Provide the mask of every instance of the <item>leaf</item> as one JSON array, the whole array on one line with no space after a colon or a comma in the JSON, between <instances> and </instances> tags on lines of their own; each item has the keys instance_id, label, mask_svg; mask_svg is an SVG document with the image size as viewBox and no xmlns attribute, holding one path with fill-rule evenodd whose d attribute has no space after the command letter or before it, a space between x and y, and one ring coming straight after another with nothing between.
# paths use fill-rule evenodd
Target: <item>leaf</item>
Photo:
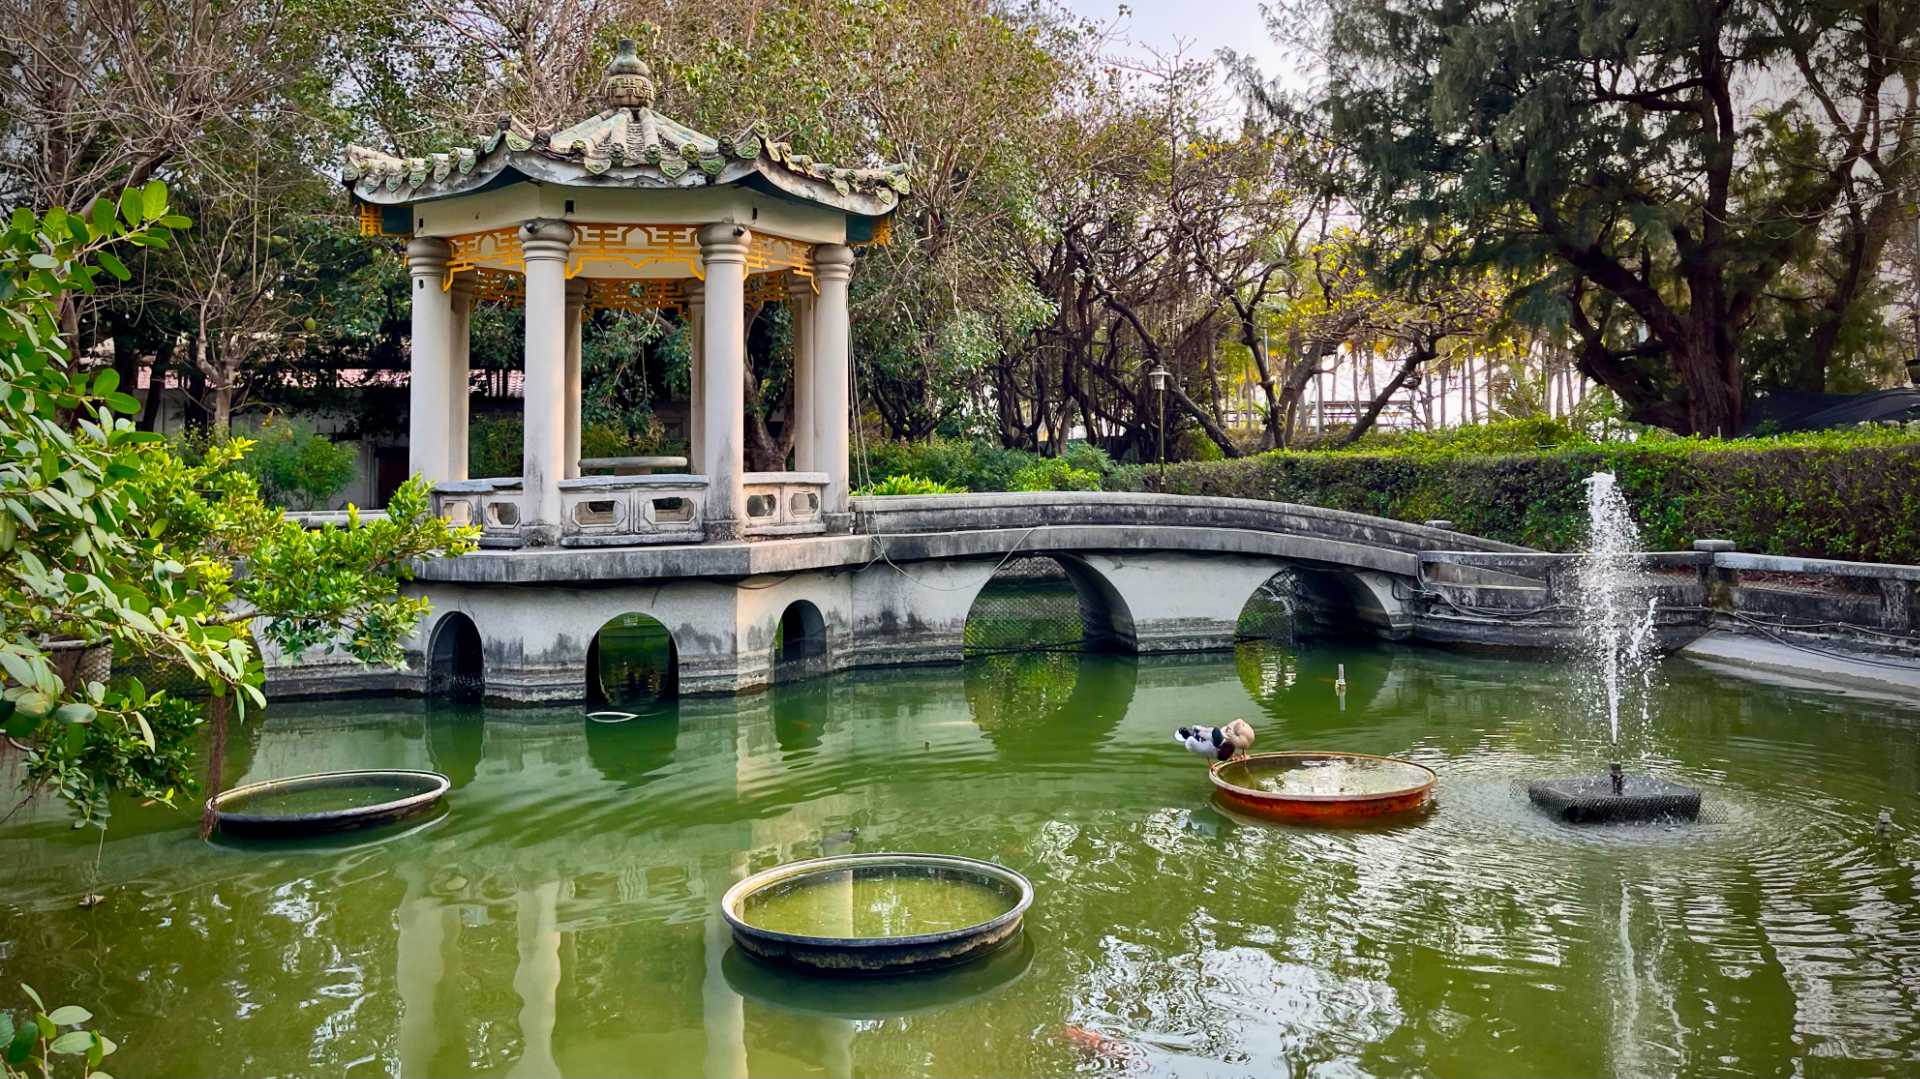
<instances>
[{"instance_id":1,"label":"leaf","mask_svg":"<svg viewBox=\"0 0 1920 1079\"><path fill-rule=\"evenodd\" d=\"M126 225L135 226L141 224L144 206L141 194L136 188L128 187L121 192L118 203L119 215Z\"/></svg>"},{"instance_id":2,"label":"leaf","mask_svg":"<svg viewBox=\"0 0 1920 1079\"><path fill-rule=\"evenodd\" d=\"M74 1030L60 1035L48 1045L49 1052L71 1055L84 1053L92 1046L92 1035L86 1031Z\"/></svg>"},{"instance_id":3,"label":"leaf","mask_svg":"<svg viewBox=\"0 0 1920 1079\"><path fill-rule=\"evenodd\" d=\"M92 392L97 396L107 396L119 388L119 372L112 368L104 368L95 376L93 383ZM103 258L108 254L102 251Z\"/></svg>"},{"instance_id":4,"label":"leaf","mask_svg":"<svg viewBox=\"0 0 1920 1079\"><path fill-rule=\"evenodd\" d=\"M16 1030L11 1014L0 1010L0 1046L10 1045Z\"/></svg>"},{"instance_id":5,"label":"leaf","mask_svg":"<svg viewBox=\"0 0 1920 1079\"><path fill-rule=\"evenodd\" d=\"M97 710L91 705L78 702L73 702L59 706L54 713L55 720L62 723L81 724L91 723L97 715Z\"/></svg>"},{"instance_id":6,"label":"leaf","mask_svg":"<svg viewBox=\"0 0 1920 1079\"><path fill-rule=\"evenodd\" d=\"M67 1005L56 1009L49 1014L49 1018L58 1026L76 1026L84 1023L92 1018L92 1013L86 1009L77 1005Z\"/></svg>"},{"instance_id":7,"label":"leaf","mask_svg":"<svg viewBox=\"0 0 1920 1079\"><path fill-rule=\"evenodd\" d=\"M17 1066L25 1062L39 1038L39 1031L36 1025L30 1024L16 1031L10 1044L6 1047L4 1056L8 1064Z\"/></svg>"},{"instance_id":8,"label":"leaf","mask_svg":"<svg viewBox=\"0 0 1920 1079\"><path fill-rule=\"evenodd\" d=\"M14 699L14 704L19 715L38 719L47 716L55 706L53 700L45 694L36 690L24 693Z\"/></svg>"},{"instance_id":9,"label":"leaf","mask_svg":"<svg viewBox=\"0 0 1920 1079\"><path fill-rule=\"evenodd\" d=\"M36 1008L44 1010L45 1005L42 999L36 991L29 985L22 983L21 988L24 993L32 1002Z\"/></svg>"},{"instance_id":10,"label":"leaf","mask_svg":"<svg viewBox=\"0 0 1920 1079\"><path fill-rule=\"evenodd\" d=\"M129 394L116 392L105 396L105 400L109 408L116 412L129 415L136 413L140 410L140 402Z\"/></svg>"},{"instance_id":11,"label":"leaf","mask_svg":"<svg viewBox=\"0 0 1920 1079\"><path fill-rule=\"evenodd\" d=\"M0 668L4 668L7 675L20 685L33 685L38 681L31 664L27 658L11 651L0 651Z\"/></svg>"},{"instance_id":12,"label":"leaf","mask_svg":"<svg viewBox=\"0 0 1920 1079\"><path fill-rule=\"evenodd\" d=\"M169 214L161 217L158 223L165 228L176 230L183 230L192 226L192 220L188 216L177 214Z\"/></svg>"},{"instance_id":13,"label":"leaf","mask_svg":"<svg viewBox=\"0 0 1920 1079\"><path fill-rule=\"evenodd\" d=\"M160 218L166 214L168 202L168 192L165 184L158 180L151 180L142 189L143 212L145 220L150 221Z\"/></svg>"},{"instance_id":14,"label":"leaf","mask_svg":"<svg viewBox=\"0 0 1920 1079\"><path fill-rule=\"evenodd\" d=\"M129 281L133 275L120 259L109 251L102 250L97 253L98 262L111 274L120 281Z\"/></svg>"},{"instance_id":15,"label":"leaf","mask_svg":"<svg viewBox=\"0 0 1920 1079\"><path fill-rule=\"evenodd\" d=\"M157 750L157 740L144 714L134 713L143 741L151 752Z\"/></svg>"}]
</instances>

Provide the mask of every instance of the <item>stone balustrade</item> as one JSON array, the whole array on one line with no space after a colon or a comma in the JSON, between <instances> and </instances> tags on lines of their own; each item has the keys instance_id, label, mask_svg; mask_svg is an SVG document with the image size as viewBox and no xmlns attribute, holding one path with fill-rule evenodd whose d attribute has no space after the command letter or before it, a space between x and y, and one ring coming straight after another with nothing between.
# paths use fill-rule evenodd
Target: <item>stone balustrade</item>
<instances>
[{"instance_id":1,"label":"stone balustrade","mask_svg":"<svg viewBox=\"0 0 1920 1079\"><path fill-rule=\"evenodd\" d=\"M697 543L704 541L703 512L708 483L704 476L680 475L587 476L559 482L562 510L560 545L570 547L622 546L644 544Z\"/></svg>"},{"instance_id":2,"label":"stone balustrade","mask_svg":"<svg viewBox=\"0 0 1920 1079\"><path fill-rule=\"evenodd\" d=\"M822 503L829 478L825 472L748 472L743 477L746 515L744 533L748 536L779 536L823 533L828 529Z\"/></svg>"},{"instance_id":3,"label":"stone balustrade","mask_svg":"<svg viewBox=\"0 0 1920 1079\"><path fill-rule=\"evenodd\" d=\"M520 477L499 477L443 482L435 486L432 494L434 512L457 525L479 525L481 529L480 546L492 548L510 548L524 545L523 524L525 515L521 501L522 483Z\"/></svg>"}]
</instances>

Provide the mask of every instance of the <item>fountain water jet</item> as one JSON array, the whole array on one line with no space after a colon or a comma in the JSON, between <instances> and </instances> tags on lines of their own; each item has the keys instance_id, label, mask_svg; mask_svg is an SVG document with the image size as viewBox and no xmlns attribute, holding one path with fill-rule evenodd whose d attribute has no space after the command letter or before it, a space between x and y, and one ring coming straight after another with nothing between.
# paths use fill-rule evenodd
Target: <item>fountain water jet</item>
<instances>
[{"instance_id":1,"label":"fountain water jet","mask_svg":"<svg viewBox=\"0 0 1920 1079\"><path fill-rule=\"evenodd\" d=\"M1529 797L1535 804L1563 820L1572 823L1638 821L1666 818L1697 819L1700 803L1700 791L1651 777L1626 777L1619 760L1623 697L1632 690L1645 720L1657 653L1655 645L1656 598L1648 596L1643 608L1634 585L1642 566L1638 532L1614 474L1602 472L1588 478L1589 550L1581 560L1577 576L1579 599L1579 638L1584 661L1580 667L1588 701L1605 715L1613 759L1606 776L1543 780L1529 785Z\"/></svg>"}]
</instances>

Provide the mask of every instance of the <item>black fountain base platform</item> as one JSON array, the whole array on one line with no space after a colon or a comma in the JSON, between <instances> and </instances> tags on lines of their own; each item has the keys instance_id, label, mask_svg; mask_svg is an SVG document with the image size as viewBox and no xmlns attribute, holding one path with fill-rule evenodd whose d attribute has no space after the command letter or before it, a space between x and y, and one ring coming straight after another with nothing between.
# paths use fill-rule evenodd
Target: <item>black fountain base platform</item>
<instances>
[{"instance_id":1,"label":"black fountain base platform","mask_svg":"<svg viewBox=\"0 0 1920 1079\"><path fill-rule=\"evenodd\" d=\"M1701 806L1700 790L1653 777L1623 776L1616 765L1612 774L1537 781L1528 786L1529 799L1537 806L1565 823L1624 823L1663 820L1697 820Z\"/></svg>"}]
</instances>

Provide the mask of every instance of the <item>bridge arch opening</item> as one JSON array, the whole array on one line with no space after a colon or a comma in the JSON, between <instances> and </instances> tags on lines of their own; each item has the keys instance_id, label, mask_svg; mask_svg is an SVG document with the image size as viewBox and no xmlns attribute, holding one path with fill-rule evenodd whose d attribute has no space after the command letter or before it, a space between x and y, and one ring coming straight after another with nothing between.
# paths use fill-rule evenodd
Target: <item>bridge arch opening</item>
<instances>
[{"instance_id":1,"label":"bridge arch opening","mask_svg":"<svg viewBox=\"0 0 1920 1079\"><path fill-rule=\"evenodd\" d=\"M596 633L588 648L586 664L587 697L590 703L624 706L642 705L676 698L678 690L678 648L669 629L656 618L640 613L626 613L611 619Z\"/></svg>"},{"instance_id":2,"label":"bridge arch opening","mask_svg":"<svg viewBox=\"0 0 1920 1079\"><path fill-rule=\"evenodd\" d=\"M1038 554L1011 558L1001 565L975 596L963 630L963 650L967 657L1037 651L1132 652L1136 641L1131 611L1111 583L1082 559L1066 554Z\"/></svg>"},{"instance_id":3,"label":"bridge arch opening","mask_svg":"<svg viewBox=\"0 0 1920 1079\"><path fill-rule=\"evenodd\" d=\"M828 666L828 645L825 619L816 605L806 600L796 600L785 608L776 625L772 647L773 681L778 682L792 681L825 673Z\"/></svg>"},{"instance_id":4,"label":"bridge arch opening","mask_svg":"<svg viewBox=\"0 0 1920 1079\"><path fill-rule=\"evenodd\" d=\"M429 642L427 692L429 697L464 702L478 701L483 697L485 686L483 642L472 618L462 612L452 611L443 615L436 624Z\"/></svg>"},{"instance_id":5,"label":"bridge arch opening","mask_svg":"<svg viewBox=\"0 0 1920 1079\"><path fill-rule=\"evenodd\" d=\"M1294 571L1294 608L1297 628L1305 635L1339 638L1359 638L1394 637L1395 615L1392 588L1381 575L1359 572L1303 568Z\"/></svg>"},{"instance_id":6,"label":"bridge arch opening","mask_svg":"<svg viewBox=\"0 0 1920 1079\"><path fill-rule=\"evenodd\" d=\"M1290 641L1295 635L1297 577L1290 567L1275 573L1255 589L1243 605L1236 621L1234 634L1236 641Z\"/></svg>"}]
</instances>

